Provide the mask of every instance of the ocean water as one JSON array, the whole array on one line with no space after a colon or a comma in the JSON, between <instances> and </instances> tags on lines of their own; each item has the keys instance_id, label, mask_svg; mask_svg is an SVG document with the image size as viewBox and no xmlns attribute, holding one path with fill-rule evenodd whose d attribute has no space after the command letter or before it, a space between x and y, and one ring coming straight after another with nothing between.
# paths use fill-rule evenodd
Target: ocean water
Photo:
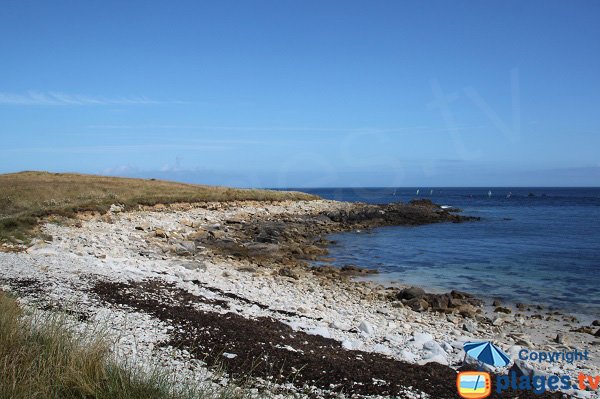
<instances>
[{"instance_id":1,"label":"ocean water","mask_svg":"<svg viewBox=\"0 0 600 399\"><path fill-rule=\"evenodd\" d=\"M481 221L458 224L447 223L412 227L386 227L364 232L352 232L336 234L329 237L337 243L330 247L330 256L336 260L332 264L340 267L348 264L377 269L380 273L375 279L384 282L397 281L406 284L421 286L430 290L444 292L454 289L464 290L488 298L500 298L507 301L544 305L594 316L600 316L600 188L428 188L420 188L418 197L414 188L316 189L300 189L329 199L375 203L406 202L414 198L428 198L441 205L449 205L461 208L465 214L481 217Z\"/></svg>"}]
</instances>

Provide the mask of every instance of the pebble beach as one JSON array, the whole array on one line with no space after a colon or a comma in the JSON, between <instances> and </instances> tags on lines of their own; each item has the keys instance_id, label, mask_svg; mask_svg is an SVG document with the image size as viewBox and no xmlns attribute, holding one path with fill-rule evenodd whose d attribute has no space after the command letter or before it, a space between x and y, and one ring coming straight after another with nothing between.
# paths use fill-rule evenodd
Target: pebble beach
<instances>
[{"instance_id":1,"label":"pebble beach","mask_svg":"<svg viewBox=\"0 0 600 399\"><path fill-rule=\"evenodd\" d=\"M101 326L113 340L115 357L147 368L160 367L175 371L182 381L220 385L250 373L249 389L252 395L270 397L368 397L455 398L455 371L467 366L462 348L466 341L491 340L510 355L520 369L541 375L600 375L600 350L598 334L590 321L530 304L484 303L473 293L428 294L417 287L383 286L364 278L374 272L356 265L340 268L314 265L327 261L328 233L391 225L431 223L478 223L473 219L428 203L384 207L323 200L309 201L208 203L160 205L126 210L116 203L107 214L81 213L75 220L47 220L42 229L52 240L37 240L31 247L0 251L0 289L16 293L23 306L40 311L62 311L82 327ZM588 349L588 362L528 362L517 359L521 349L555 352ZM595 398L596 392L572 390L525 397L562 397ZM223 373L214 372L218 364Z\"/></svg>"}]
</instances>

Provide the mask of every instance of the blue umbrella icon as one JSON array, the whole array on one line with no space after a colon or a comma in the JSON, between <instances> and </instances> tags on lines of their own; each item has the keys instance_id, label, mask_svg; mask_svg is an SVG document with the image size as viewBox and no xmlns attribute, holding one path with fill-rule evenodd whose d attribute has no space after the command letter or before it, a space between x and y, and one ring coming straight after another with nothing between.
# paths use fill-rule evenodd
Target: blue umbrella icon
<instances>
[{"instance_id":1,"label":"blue umbrella icon","mask_svg":"<svg viewBox=\"0 0 600 399\"><path fill-rule=\"evenodd\" d=\"M499 348L490 342L485 341L483 342L466 342L463 346L465 354L483 363L497 367L505 367L511 362L510 358Z\"/></svg>"}]
</instances>

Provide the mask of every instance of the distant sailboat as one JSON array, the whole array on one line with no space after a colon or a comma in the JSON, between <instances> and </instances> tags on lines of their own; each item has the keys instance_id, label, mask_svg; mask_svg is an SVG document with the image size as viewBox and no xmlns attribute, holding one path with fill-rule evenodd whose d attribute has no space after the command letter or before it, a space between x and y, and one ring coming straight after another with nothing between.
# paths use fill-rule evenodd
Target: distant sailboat
<instances>
[{"instance_id":1,"label":"distant sailboat","mask_svg":"<svg viewBox=\"0 0 600 399\"><path fill-rule=\"evenodd\" d=\"M506 197L507 199L511 197L512 193L513 192L508 192L508 193Z\"/></svg>"},{"instance_id":2,"label":"distant sailboat","mask_svg":"<svg viewBox=\"0 0 600 399\"><path fill-rule=\"evenodd\" d=\"M488 192L488 198L491 198L492 194L492 192L490 189Z\"/></svg>"},{"instance_id":3,"label":"distant sailboat","mask_svg":"<svg viewBox=\"0 0 600 399\"><path fill-rule=\"evenodd\" d=\"M418 197L420 190L420 189L417 189L416 194Z\"/></svg>"},{"instance_id":4,"label":"distant sailboat","mask_svg":"<svg viewBox=\"0 0 600 399\"><path fill-rule=\"evenodd\" d=\"M433 193L434 191L432 188L430 191L430 197Z\"/></svg>"},{"instance_id":5,"label":"distant sailboat","mask_svg":"<svg viewBox=\"0 0 600 399\"><path fill-rule=\"evenodd\" d=\"M393 192L392 196L396 196L397 189L396 188Z\"/></svg>"}]
</instances>

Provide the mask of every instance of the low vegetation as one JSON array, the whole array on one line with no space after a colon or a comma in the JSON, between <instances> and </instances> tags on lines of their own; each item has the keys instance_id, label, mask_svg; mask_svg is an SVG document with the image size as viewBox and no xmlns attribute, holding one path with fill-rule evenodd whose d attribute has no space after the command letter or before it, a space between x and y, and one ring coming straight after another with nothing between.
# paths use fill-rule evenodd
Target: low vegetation
<instances>
[{"instance_id":1,"label":"low vegetation","mask_svg":"<svg viewBox=\"0 0 600 399\"><path fill-rule=\"evenodd\" d=\"M80 211L93 211L106 212L112 204L119 204L128 209L141 205L148 205L216 201L220 202L242 200L271 201L294 200L309 200L317 198L304 193L269 190L241 189L187 184L149 179L118 178L91 175L38 172L22 172L0 175L0 241L21 243L26 242L34 233L39 219L51 215L65 216L69 217Z\"/></svg>"},{"instance_id":2,"label":"low vegetation","mask_svg":"<svg viewBox=\"0 0 600 399\"><path fill-rule=\"evenodd\" d=\"M133 367L123 367L112 360L106 340L73 331L66 318L52 314L37 317L23 316L23 312L15 300L0 291L0 399L27 399L31 398L46 399L54 398L59 399L83 398L110 399L204 399L212 398L231 399L241 399L248 396L234 386L220 388L196 386L192 387L180 386L173 383L175 376L155 371L151 373L143 372Z\"/></svg>"}]
</instances>

